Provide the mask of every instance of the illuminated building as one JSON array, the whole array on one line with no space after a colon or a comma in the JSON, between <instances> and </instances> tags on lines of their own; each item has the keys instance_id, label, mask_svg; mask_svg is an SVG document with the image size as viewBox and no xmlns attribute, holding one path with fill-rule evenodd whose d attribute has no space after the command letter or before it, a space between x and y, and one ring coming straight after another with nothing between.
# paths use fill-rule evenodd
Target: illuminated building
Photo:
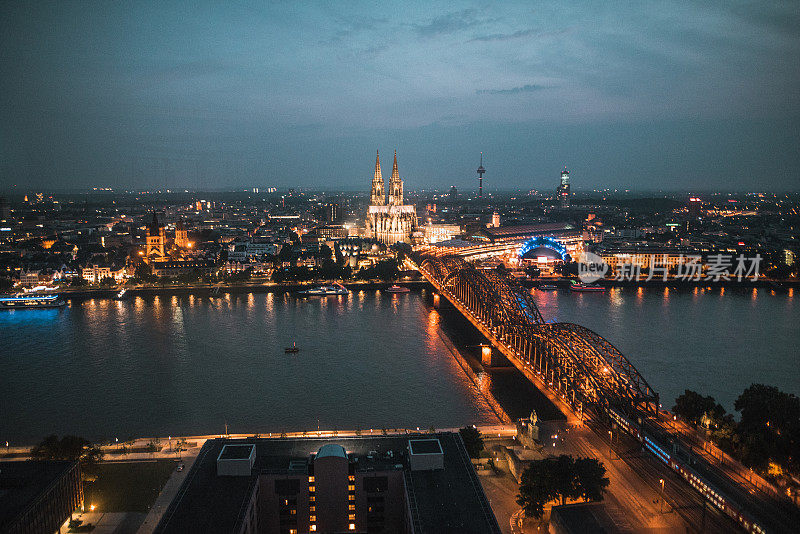
<instances>
[{"instance_id":1,"label":"illuminated building","mask_svg":"<svg viewBox=\"0 0 800 534\"><path fill-rule=\"evenodd\" d=\"M561 208L570 208L570 195L569 172L566 168L561 172L560 183L556 191L559 204Z\"/></svg>"},{"instance_id":2,"label":"illuminated building","mask_svg":"<svg viewBox=\"0 0 800 534\"><path fill-rule=\"evenodd\" d=\"M164 227L159 222L155 212L153 212L152 222L150 224L147 229L145 259L148 261L159 261L165 257L165 250L166 240Z\"/></svg>"},{"instance_id":3,"label":"illuminated building","mask_svg":"<svg viewBox=\"0 0 800 534\"><path fill-rule=\"evenodd\" d=\"M460 225L450 224L435 224L431 223L422 227L424 234L424 243L431 244L449 240L456 236L460 235L462 232Z\"/></svg>"},{"instance_id":4,"label":"illuminated building","mask_svg":"<svg viewBox=\"0 0 800 534\"><path fill-rule=\"evenodd\" d=\"M467 534L500 533L499 528L460 437L452 432L431 434L343 438L275 439L218 439L208 440L155 530L157 534L196 532L284 534L318 532L394 533L455 532Z\"/></svg>"},{"instance_id":5,"label":"illuminated building","mask_svg":"<svg viewBox=\"0 0 800 534\"><path fill-rule=\"evenodd\" d=\"M372 238L388 245L398 242L410 243L412 233L417 229L417 219L415 206L404 204L403 183L399 176L396 154L395 150L393 169L389 185L388 203L384 191L384 184L381 173L379 153L376 157L375 171L373 179L366 223L366 237Z\"/></svg>"},{"instance_id":6,"label":"illuminated building","mask_svg":"<svg viewBox=\"0 0 800 534\"><path fill-rule=\"evenodd\" d=\"M183 249L189 248L188 233L185 227L182 219L179 219L176 224L175 234L175 238L174 242L176 247Z\"/></svg>"},{"instance_id":7,"label":"illuminated building","mask_svg":"<svg viewBox=\"0 0 800 534\"><path fill-rule=\"evenodd\" d=\"M499 228L500 226L500 216L498 212L494 211L493 213L491 226L495 228Z\"/></svg>"},{"instance_id":8,"label":"illuminated building","mask_svg":"<svg viewBox=\"0 0 800 534\"><path fill-rule=\"evenodd\" d=\"M163 260L152 263L153 271L153 275L164 277L175 277L194 272L202 274L208 274L214 271L215 264L213 260L190 259L182 260L175 260L163 259Z\"/></svg>"}]
</instances>

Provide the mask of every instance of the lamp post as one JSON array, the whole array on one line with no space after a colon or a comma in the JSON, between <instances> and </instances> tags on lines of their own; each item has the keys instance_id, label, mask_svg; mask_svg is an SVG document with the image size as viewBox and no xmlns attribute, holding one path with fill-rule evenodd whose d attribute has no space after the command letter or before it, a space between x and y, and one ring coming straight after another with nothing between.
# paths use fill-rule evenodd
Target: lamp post
<instances>
[{"instance_id":1,"label":"lamp post","mask_svg":"<svg viewBox=\"0 0 800 534\"><path fill-rule=\"evenodd\" d=\"M608 430L609 436L610 436L609 447L609 457L614 460L613 447L612 449L613 441L613 430Z\"/></svg>"},{"instance_id":2,"label":"lamp post","mask_svg":"<svg viewBox=\"0 0 800 534\"><path fill-rule=\"evenodd\" d=\"M664 492L664 487L665 481L662 477L662 479L659 479L659 481L661 488L660 510L660 514L661 512L663 515L663 510Z\"/></svg>"}]
</instances>

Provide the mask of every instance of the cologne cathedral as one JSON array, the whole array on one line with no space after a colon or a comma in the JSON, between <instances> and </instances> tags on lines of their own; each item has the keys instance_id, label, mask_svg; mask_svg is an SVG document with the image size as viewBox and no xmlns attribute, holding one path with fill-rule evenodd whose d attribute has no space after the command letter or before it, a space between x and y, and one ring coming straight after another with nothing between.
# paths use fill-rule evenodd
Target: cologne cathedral
<instances>
[{"instance_id":1,"label":"cologne cathedral","mask_svg":"<svg viewBox=\"0 0 800 534\"><path fill-rule=\"evenodd\" d=\"M404 205L403 190L403 183L399 176L396 152L395 150L393 167L388 190L388 201L380 166L379 153L376 157L375 171L372 183L370 205L368 209L366 224L366 237L372 238L389 245L399 242L411 243L412 232L417 229L417 219L415 205Z\"/></svg>"}]
</instances>

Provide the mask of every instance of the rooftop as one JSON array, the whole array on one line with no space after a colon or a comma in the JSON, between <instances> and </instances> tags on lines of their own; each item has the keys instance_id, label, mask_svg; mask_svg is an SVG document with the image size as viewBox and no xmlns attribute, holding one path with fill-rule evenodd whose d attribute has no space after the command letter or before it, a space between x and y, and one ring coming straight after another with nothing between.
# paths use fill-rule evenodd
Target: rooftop
<instances>
[{"instance_id":1,"label":"rooftop","mask_svg":"<svg viewBox=\"0 0 800 534\"><path fill-rule=\"evenodd\" d=\"M575 233L579 231L572 225L568 223L545 223L541 224L522 225L484 228L483 231L491 240L524 236L528 235L532 236L537 235L561 233Z\"/></svg>"},{"instance_id":2,"label":"rooftop","mask_svg":"<svg viewBox=\"0 0 800 534\"><path fill-rule=\"evenodd\" d=\"M68 461L10 461L8 462L0 462L0 531L8 523L18 517L40 494L72 468L74 462Z\"/></svg>"},{"instance_id":3,"label":"rooftop","mask_svg":"<svg viewBox=\"0 0 800 534\"><path fill-rule=\"evenodd\" d=\"M159 534L186 532L230 532L236 529L244 510L243 503L257 481L257 477L217 477L216 472L216 458L230 445L249 445L257 447L254 473L289 473L291 466L295 466L293 474L301 472L295 468L303 465L313 454L339 456L343 451L356 462L356 472L395 469L402 464L406 477L406 483L412 488L417 508L415 522L425 532L457 532L465 534L500 533L499 528L459 436L452 433L437 433L400 436L350 438L262 439L231 440L217 439L207 441L188 474L177 496L167 509L155 531ZM444 454L444 470L411 473L404 458L410 440L419 443L423 449L430 446L424 443L438 442Z\"/></svg>"},{"instance_id":4,"label":"rooftop","mask_svg":"<svg viewBox=\"0 0 800 534\"><path fill-rule=\"evenodd\" d=\"M412 454L442 454L442 449L438 439L425 439L423 440L410 440L409 443Z\"/></svg>"},{"instance_id":5,"label":"rooftop","mask_svg":"<svg viewBox=\"0 0 800 534\"><path fill-rule=\"evenodd\" d=\"M223 460L227 460L248 459L254 447L251 443L244 445L225 445L220 454L218 459Z\"/></svg>"}]
</instances>

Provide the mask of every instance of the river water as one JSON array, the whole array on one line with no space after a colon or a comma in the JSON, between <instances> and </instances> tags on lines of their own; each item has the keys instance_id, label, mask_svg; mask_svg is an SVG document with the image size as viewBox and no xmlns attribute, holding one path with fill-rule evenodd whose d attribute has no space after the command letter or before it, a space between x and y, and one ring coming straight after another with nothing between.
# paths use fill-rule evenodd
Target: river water
<instances>
[{"instance_id":1,"label":"river water","mask_svg":"<svg viewBox=\"0 0 800 534\"><path fill-rule=\"evenodd\" d=\"M229 295L214 299L196 296L136 297L124 302L102 299L76 301L59 310L0 311L0 441L31 443L51 433L100 438L221 433L227 424L230 432L258 433L321 429L422 428L498 422L495 412L453 357L451 350L459 350L475 365L479 338L453 308L432 309L428 290L395 295L371 289L340 297L303 299L291 294L256 293ZM799 393L800 310L793 295L762 290L715 290L707 291L614 289L604 294L575 294L564 291L537 293L536 299L547 319L580 323L604 336L629 357L669 407L676 394L689 387L714 396L730 410L737 395L754 380ZM478 372L480 390L493 390L511 417L527 414L536 393L513 371ZM286 355L283 348L296 342L301 352Z\"/></svg>"}]
</instances>

